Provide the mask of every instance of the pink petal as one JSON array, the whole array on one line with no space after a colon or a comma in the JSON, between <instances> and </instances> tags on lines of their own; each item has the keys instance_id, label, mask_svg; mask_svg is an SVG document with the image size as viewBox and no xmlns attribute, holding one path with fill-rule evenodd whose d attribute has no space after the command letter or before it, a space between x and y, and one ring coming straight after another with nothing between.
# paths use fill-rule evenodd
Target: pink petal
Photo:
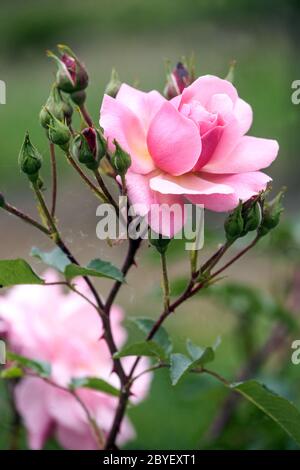
<instances>
[{"instance_id":1,"label":"pink petal","mask_svg":"<svg viewBox=\"0 0 300 470\"><path fill-rule=\"evenodd\" d=\"M113 140L116 139L123 149L131 155L132 161L131 169L139 173L147 173L155 168L147 147L146 136L145 131L141 122L135 114L126 106L117 100L105 95L102 104L100 118L100 125L104 128L105 135L108 139L110 151L114 149Z\"/></svg>"},{"instance_id":2,"label":"pink petal","mask_svg":"<svg viewBox=\"0 0 300 470\"><path fill-rule=\"evenodd\" d=\"M183 90L182 96L181 105L189 102L193 100L198 101L204 106L206 107L213 95L218 94L224 94L231 98L233 105L239 97L235 88L229 81L221 79L218 77L210 75L206 75L199 78L195 81L188 87Z\"/></svg>"},{"instance_id":3,"label":"pink petal","mask_svg":"<svg viewBox=\"0 0 300 470\"><path fill-rule=\"evenodd\" d=\"M215 128L211 129L205 133L202 137L202 148L201 155L196 164L193 170L195 171L199 171L209 162L223 135L224 131L224 126L216 126Z\"/></svg>"},{"instance_id":4,"label":"pink petal","mask_svg":"<svg viewBox=\"0 0 300 470\"><path fill-rule=\"evenodd\" d=\"M155 232L171 237L181 229L185 222L186 218L183 209L183 200L181 196L175 195L161 194L151 189L149 181L156 174L144 175L137 175L132 172L128 172L126 176L128 195L131 205L134 205L135 213L138 215L147 217L147 222ZM174 204L178 204L177 214L171 216L171 221L169 221L168 214L168 206Z\"/></svg>"},{"instance_id":5,"label":"pink petal","mask_svg":"<svg viewBox=\"0 0 300 470\"><path fill-rule=\"evenodd\" d=\"M203 176L216 185L223 184L230 186L234 192L231 194L216 194L199 196L189 195L187 196L190 201L196 204L203 204L207 210L208 209L218 212L223 212L231 210L239 204L239 200L246 201L266 188L268 182L272 179L262 172L249 172L249 173L226 175L219 175L202 173L201 176Z\"/></svg>"},{"instance_id":6,"label":"pink petal","mask_svg":"<svg viewBox=\"0 0 300 470\"><path fill-rule=\"evenodd\" d=\"M116 98L118 102L119 102L127 106L139 119L142 123L146 131L147 131L152 120L155 115L161 107L167 100L158 92L154 90L147 93L136 89L126 84L122 84Z\"/></svg>"},{"instance_id":7,"label":"pink petal","mask_svg":"<svg viewBox=\"0 0 300 470\"><path fill-rule=\"evenodd\" d=\"M185 175L178 176L176 177L164 174L156 176L150 179L150 186L152 190L157 191L163 194L189 194L193 195L202 194L214 194L216 193L229 194L233 192L232 188L224 183L217 184L206 179L204 179L194 174L190 173ZM204 172L203 175L205 177Z\"/></svg>"},{"instance_id":8,"label":"pink petal","mask_svg":"<svg viewBox=\"0 0 300 470\"><path fill-rule=\"evenodd\" d=\"M183 196L175 195L161 194L155 191L155 204L157 205L151 207L151 211L148 215L148 222L153 231L171 239L176 233L180 231L186 222L187 215L185 209Z\"/></svg>"},{"instance_id":9,"label":"pink petal","mask_svg":"<svg viewBox=\"0 0 300 470\"><path fill-rule=\"evenodd\" d=\"M96 450L98 449L96 441L88 424L86 424L84 428L81 430L70 428L60 425L57 428L57 436L58 440L65 449L72 450Z\"/></svg>"},{"instance_id":10,"label":"pink petal","mask_svg":"<svg viewBox=\"0 0 300 470\"><path fill-rule=\"evenodd\" d=\"M29 447L34 450L37 450L42 448L51 430L52 420L48 412L47 396L50 385L45 384L42 379L36 378L28 377L21 380L21 382L16 386L15 393L16 404L18 411L22 417L28 432L29 440Z\"/></svg>"},{"instance_id":11,"label":"pink petal","mask_svg":"<svg viewBox=\"0 0 300 470\"><path fill-rule=\"evenodd\" d=\"M208 172L217 173L238 173L256 171L269 166L273 162L277 155L279 148L278 144L276 140L266 139L247 136L243 136L230 154L223 156L220 152L216 157L216 153L203 169ZM222 141L220 141L218 146L221 146Z\"/></svg>"},{"instance_id":12,"label":"pink petal","mask_svg":"<svg viewBox=\"0 0 300 470\"><path fill-rule=\"evenodd\" d=\"M250 105L240 98L239 97L235 104L233 111L240 128L241 135L243 135L247 133L251 126L252 125L253 115L252 109Z\"/></svg>"},{"instance_id":13,"label":"pink petal","mask_svg":"<svg viewBox=\"0 0 300 470\"><path fill-rule=\"evenodd\" d=\"M155 116L150 126L147 138L148 148L153 160L158 167L169 174L177 175L185 173L191 170L196 163L201 152L201 139L196 125L189 119L185 117L177 111L171 103L166 102Z\"/></svg>"}]
</instances>

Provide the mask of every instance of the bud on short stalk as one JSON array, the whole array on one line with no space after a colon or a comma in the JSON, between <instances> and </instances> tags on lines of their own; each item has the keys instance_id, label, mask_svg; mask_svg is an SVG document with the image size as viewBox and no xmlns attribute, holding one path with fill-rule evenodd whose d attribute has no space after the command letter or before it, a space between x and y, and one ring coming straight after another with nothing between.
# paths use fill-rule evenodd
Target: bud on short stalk
<instances>
[{"instance_id":1,"label":"bud on short stalk","mask_svg":"<svg viewBox=\"0 0 300 470\"><path fill-rule=\"evenodd\" d=\"M60 121L64 122L66 121L68 125L71 123L71 119L73 111L72 106L63 98L61 93L55 84L51 90L50 94L45 105L42 109L40 113L40 122L43 127L47 129L50 123L51 118L48 110Z\"/></svg>"},{"instance_id":2,"label":"bud on short stalk","mask_svg":"<svg viewBox=\"0 0 300 470\"><path fill-rule=\"evenodd\" d=\"M86 69L73 52L69 47L62 45L58 45L58 49L60 53L60 57L57 56L50 51L48 52L48 56L52 58L56 61L58 68L56 78L58 88L67 93L71 93L83 90L88 86L89 78Z\"/></svg>"},{"instance_id":3,"label":"bud on short stalk","mask_svg":"<svg viewBox=\"0 0 300 470\"><path fill-rule=\"evenodd\" d=\"M265 202L263 207L262 222L259 228L258 233L259 236L264 236L276 227L280 223L281 214L283 211L282 199L284 195L286 189L284 187L270 203Z\"/></svg>"},{"instance_id":4,"label":"bud on short stalk","mask_svg":"<svg viewBox=\"0 0 300 470\"><path fill-rule=\"evenodd\" d=\"M81 163L87 166L91 170L96 170L99 166L101 159L106 155L107 145L106 141L101 131L92 127L82 129L82 132L74 137L72 142L71 149L72 156L77 159Z\"/></svg>"},{"instance_id":5,"label":"bud on short stalk","mask_svg":"<svg viewBox=\"0 0 300 470\"><path fill-rule=\"evenodd\" d=\"M25 135L24 141L21 148L19 155L19 166L22 172L27 175L29 179L32 183L36 183L39 179L39 171L42 165L42 157L38 151L31 143L28 132Z\"/></svg>"},{"instance_id":6,"label":"bud on short stalk","mask_svg":"<svg viewBox=\"0 0 300 470\"><path fill-rule=\"evenodd\" d=\"M230 213L225 221L224 225L226 236L227 241L229 242L233 242L240 237L243 236L244 224L244 222L242 214L242 202L240 201L239 205Z\"/></svg>"},{"instance_id":7,"label":"bud on short stalk","mask_svg":"<svg viewBox=\"0 0 300 470\"><path fill-rule=\"evenodd\" d=\"M158 238L152 238L151 235L151 228L149 231L149 241L152 246L161 254L165 254L171 241L171 239L169 238L163 238L160 234Z\"/></svg>"},{"instance_id":8,"label":"bud on short stalk","mask_svg":"<svg viewBox=\"0 0 300 470\"><path fill-rule=\"evenodd\" d=\"M116 140L114 140L115 150L111 160L113 166L117 174L123 177L125 176L128 170L131 165L131 158L129 154L123 150Z\"/></svg>"},{"instance_id":9,"label":"bud on short stalk","mask_svg":"<svg viewBox=\"0 0 300 470\"><path fill-rule=\"evenodd\" d=\"M184 89L191 84L193 80L189 71L180 61L178 63L171 73L167 76L167 82L164 90L164 94L167 99L171 99L180 94L181 94Z\"/></svg>"},{"instance_id":10,"label":"bud on short stalk","mask_svg":"<svg viewBox=\"0 0 300 470\"><path fill-rule=\"evenodd\" d=\"M121 86L121 82L118 75L117 71L114 69L112 69L111 77L110 80L105 89L105 94L106 94L114 98L115 98Z\"/></svg>"},{"instance_id":11,"label":"bud on short stalk","mask_svg":"<svg viewBox=\"0 0 300 470\"><path fill-rule=\"evenodd\" d=\"M59 120L47 109L50 119L48 126L48 137L50 141L54 144L59 145L64 147L65 146L69 143L71 134L69 129L68 126Z\"/></svg>"}]
</instances>

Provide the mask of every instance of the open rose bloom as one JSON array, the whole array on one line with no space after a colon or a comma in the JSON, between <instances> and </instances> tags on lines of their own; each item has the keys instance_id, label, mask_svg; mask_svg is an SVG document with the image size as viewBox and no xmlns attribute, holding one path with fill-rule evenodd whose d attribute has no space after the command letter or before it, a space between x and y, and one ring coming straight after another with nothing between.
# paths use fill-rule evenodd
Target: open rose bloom
<instances>
[{"instance_id":1,"label":"open rose bloom","mask_svg":"<svg viewBox=\"0 0 300 470\"><path fill-rule=\"evenodd\" d=\"M278 143L274 140L254 137L246 135L252 125L252 111L250 106L238 96L236 89L230 82L208 75L199 78L189 86L178 96L169 101L156 91L145 93L123 83L115 99L105 95L101 108L100 123L104 130L112 151L114 138L131 156L132 164L126 176L128 194L137 214L148 217L148 221L154 231L170 236L180 230L185 222L185 213L183 209L181 217L176 216L171 225L167 223L164 215L168 205L177 204L183 206L186 201L202 205L212 211L223 212L231 210L237 206L240 200L245 201L266 188L271 178L259 170L269 166L278 154ZM161 210L151 213L152 204L158 204Z\"/></svg>"},{"instance_id":2,"label":"open rose bloom","mask_svg":"<svg viewBox=\"0 0 300 470\"><path fill-rule=\"evenodd\" d=\"M116 374L112 373L113 363L105 341L101 338L103 334L101 321L95 309L75 292L65 294L60 286L43 287L26 285L12 288L7 295L0 297L0 330L5 336L11 350L30 358L48 362L51 366L51 381L60 386L67 388L72 379L89 376L102 378L119 389L119 381ZM50 435L54 434L65 449L96 449L97 445L86 416L81 406L70 393L45 382L40 378L28 376L20 381L15 390L16 406L28 431L29 445L32 449L40 449ZM112 424L118 401L116 397L88 389L80 388L78 394L104 434L108 432ZM126 339L126 332L122 326L123 312L119 307L113 306L111 313L112 331L118 347L122 346ZM136 403L146 396L151 378L148 373L134 382L132 402ZM129 419L124 419L118 439L118 444L122 444L136 436ZM54 282L59 280L54 272L50 271L43 277L49 282ZM86 296L90 295L83 281L77 281L77 288ZM128 372L135 358L123 359L123 367ZM137 373L147 368L147 360L142 360Z\"/></svg>"}]
</instances>

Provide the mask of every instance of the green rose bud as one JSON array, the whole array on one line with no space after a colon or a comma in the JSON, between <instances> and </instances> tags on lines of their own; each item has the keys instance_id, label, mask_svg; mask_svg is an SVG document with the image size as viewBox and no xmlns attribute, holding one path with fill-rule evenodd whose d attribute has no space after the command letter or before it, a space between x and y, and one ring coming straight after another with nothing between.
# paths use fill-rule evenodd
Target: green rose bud
<instances>
[{"instance_id":1,"label":"green rose bud","mask_svg":"<svg viewBox=\"0 0 300 470\"><path fill-rule=\"evenodd\" d=\"M262 220L262 215L260 203L256 200L250 207L250 208L243 213L244 225L244 231L245 235L250 231L257 230Z\"/></svg>"},{"instance_id":2,"label":"green rose bud","mask_svg":"<svg viewBox=\"0 0 300 470\"><path fill-rule=\"evenodd\" d=\"M283 211L282 199L286 190L284 187L275 197L272 201L268 202L270 203L265 202L263 209L262 222L259 228L258 233L260 236L264 236L278 225L280 221L281 215Z\"/></svg>"},{"instance_id":3,"label":"green rose bud","mask_svg":"<svg viewBox=\"0 0 300 470\"><path fill-rule=\"evenodd\" d=\"M19 155L19 165L22 172L27 175L31 182L35 183L39 177L39 171L42 165L42 158L40 154L36 148L31 144L28 132L25 135L24 141L21 148Z\"/></svg>"},{"instance_id":4,"label":"green rose bud","mask_svg":"<svg viewBox=\"0 0 300 470\"><path fill-rule=\"evenodd\" d=\"M228 242L232 242L239 238L239 237L243 236L244 224L244 222L242 214L242 202L240 202L238 206L230 213L225 221L224 225L226 236Z\"/></svg>"},{"instance_id":5,"label":"green rose bud","mask_svg":"<svg viewBox=\"0 0 300 470\"><path fill-rule=\"evenodd\" d=\"M122 177L124 177L127 172L127 171L131 165L131 158L129 154L123 150L116 140L114 140L115 150L115 152L112 157L112 164L117 174L121 176Z\"/></svg>"},{"instance_id":6,"label":"green rose bud","mask_svg":"<svg viewBox=\"0 0 300 470\"><path fill-rule=\"evenodd\" d=\"M152 238L151 235L151 230L149 230L149 241L152 246L161 254L167 253L166 252L171 241L171 239L167 238L163 238L160 234L158 238Z\"/></svg>"},{"instance_id":7,"label":"green rose bud","mask_svg":"<svg viewBox=\"0 0 300 470\"><path fill-rule=\"evenodd\" d=\"M51 142L57 145L64 146L69 142L71 135L70 131L67 125L62 122L59 120L48 110L49 115L50 117L50 121L48 125L48 137Z\"/></svg>"},{"instance_id":8,"label":"green rose bud","mask_svg":"<svg viewBox=\"0 0 300 470\"><path fill-rule=\"evenodd\" d=\"M51 90L50 94L45 105L42 109L39 116L41 125L45 128L48 129L50 123L51 117L48 110L60 121L64 122L65 121L70 125L73 109L69 102L66 101L62 96L59 90L55 84Z\"/></svg>"},{"instance_id":9,"label":"green rose bud","mask_svg":"<svg viewBox=\"0 0 300 470\"><path fill-rule=\"evenodd\" d=\"M105 94L106 94L114 98L115 98L121 86L121 82L118 75L117 71L114 69L112 69L111 77L110 80L105 89Z\"/></svg>"}]
</instances>

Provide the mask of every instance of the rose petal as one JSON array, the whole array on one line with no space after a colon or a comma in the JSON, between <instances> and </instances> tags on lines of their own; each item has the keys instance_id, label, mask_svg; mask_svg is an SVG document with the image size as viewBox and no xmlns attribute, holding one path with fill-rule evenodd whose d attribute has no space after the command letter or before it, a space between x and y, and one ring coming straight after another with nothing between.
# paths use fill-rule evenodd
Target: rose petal
<instances>
[{"instance_id":1,"label":"rose petal","mask_svg":"<svg viewBox=\"0 0 300 470\"><path fill-rule=\"evenodd\" d=\"M216 185L223 184L230 186L234 192L231 194L218 194L194 196L195 195L187 195L188 199L195 204L203 204L208 209L218 212L228 211L236 207L240 199L244 202L246 201L266 188L267 184L271 179L269 176L261 172L251 172L247 173L228 175L200 174L211 181L211 183L216 183Z\"/></svg>"},{"instance_id":2,"label":"rose petal","mask_svg":"<svg viewBox=\"0 0 300 470\"><path fill-rule=\"evenodd\" d=\"M181 105L189 102L192 100L198 101L204 106L206 107L213 95L218 94L225 94L231 99L233 104L235 103L238 98L237 92L234 86L228 81L212 75L206 75L199 78L192 83L189 87L185 88L182 94Z\"/></svg>"},{"instance_id":3,"label":"rose petal","mask_svg":"<svg viewBox=\"0 0 300 470\"><path fill-rule=\"evenodd\" d=\"M105 95L102 104L100 118L100 124L103 128L108 141L110 150L114 150L113 140L116 139L123 149L130 154L132 161L131 169L139 173L147 173L155 168L147 147L145 131L140 121L137 117L128 107L107 95Z\"/></svg>"},{"instance_id":4,"label":"rose petal","mask_svg":"<svg viewBox=\"0 0 300 470\"><path fill-rule=\"evenodd\" d=\"M153 118L161 107L167 100L158 92L154 90L147 93L136 89L126 84L122 84L118 93L116 97L117 101L118 101L125 105L132 110L142 123L146 132Z\"/></svg>"},{"instance_id":5,"label":"rose petal","mask_svg":"<svg viewBox=\"0 0 300 470\"><path fill-rule=\"evenodd\" d=\"M279 147L276 140L259 138L248 136L243 136L229 155L216 154L216 152L207 164L203 168L205 171L213 173L239 173L256 171L269 166L277 156ZM222 138L219 143L218 147L222 145Z\"/></svg>"},{"instance_id":6,"label":"rose petal","mask_svg":"<svg viewBox=\"0 0 300 470\"><path fill-rule=\"evenodd\" d=\"M201 140L197 126L189 119L180 114L171 103L166 102L155 116L150 126L147 138L148 148L153 160L157 166L162 170L173 175L177 175L185 173L191 170L196 163L201 152Z\"/></svg>"},{"instance_id":7,"label":"rose petal","mask_svg":"<svg viewBox=\"0 0 300 470\"><path fill-rule=\"evenodd\" d=\"M154 177L150 179L150 186L152 190L160 192L162 194L195 194L193 195L202 194L214 194L216 193L229 194L233 192L231 187L222 183L218 184L202 178L191 173L184 175L175 177L170 175L162 174Z\"/></svg>"}]
</instances>

